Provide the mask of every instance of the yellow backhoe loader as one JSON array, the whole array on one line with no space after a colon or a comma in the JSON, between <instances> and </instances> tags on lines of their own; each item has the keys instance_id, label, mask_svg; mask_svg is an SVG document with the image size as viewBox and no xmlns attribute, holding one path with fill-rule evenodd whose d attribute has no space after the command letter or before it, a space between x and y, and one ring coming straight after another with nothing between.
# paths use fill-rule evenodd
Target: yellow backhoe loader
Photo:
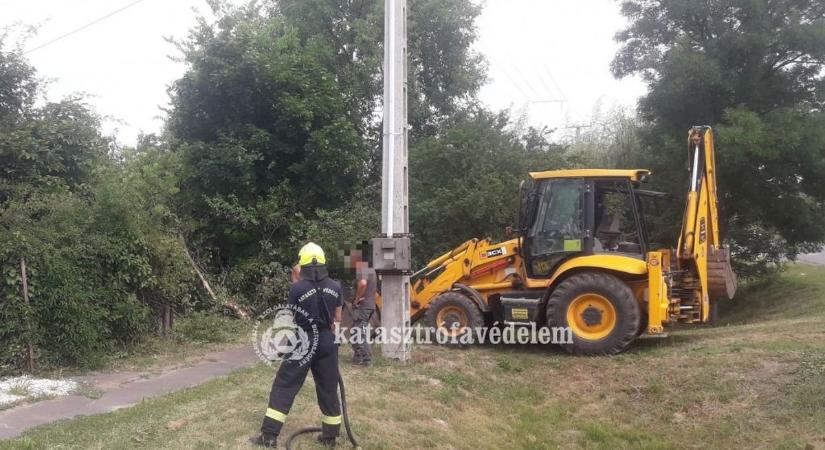
<instances>
[{"instance_id":1,"label":"yellow backhoe loader","mask_svg":"<svg viewBox=\"0 0 825 450\"><path fill-rule=\"evenodd\" d=\"M677 249L651 248L643 213L644 198L664 195L641 188L651 174L646 170L607 170L597 169L561 170L530 173L530 179L522 183L517 238L495 244L487 239L473 239L438 257L411 276L411 319L421 319L445 332L454 333L496 322L504 324L570 327L573 341L563 345L571 354L606 355L622 352L640 335L665 336L665 326L678 322L703 324L713 320L718 301L734 298L737 278L731 268L729 252L719 237L713 134L708 126L690 128L688 142L692 157L690 185Z\"/></svg>"}]
</instances>

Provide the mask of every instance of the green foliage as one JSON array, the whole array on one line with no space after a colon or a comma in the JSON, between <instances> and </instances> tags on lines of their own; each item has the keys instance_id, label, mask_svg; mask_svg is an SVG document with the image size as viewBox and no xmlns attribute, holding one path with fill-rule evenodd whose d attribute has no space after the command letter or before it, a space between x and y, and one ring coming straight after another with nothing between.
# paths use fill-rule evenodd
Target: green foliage
<instances>
[{"instance_id":1,"label":"green foliage","mask_svg":"<svg viewBox=\"0 0 825 450\"><path fill-rule=\"evenodd\" d=\"M105 161L108 150L107 141L99 134L99 120L79 98L69 98L57 103L49 103L41 107L32 107L13 118L7 117L6 121L0 120L0 199L0 203L14 196L13 189L21 183L46 189L62 186L75 188L92 180L94 169Z\"/></svg>"},{"instance_id":2,"label":"green foliage","mask_svg":"<svg viewBox=\"0 0 825 450\"><path fill-rule=\"evenodd\" d=\"M19 313L9 321L17 321L26 332L23 336L7 335L3 338L19 341L16 347L21 346L30 337L40 351L40 362L68 363L92 366L97 364L111 339L134 337L131 333L146 313L138 308L129 308L130 298L125 288L143 269L139 256L111 245L113 236L101 233L95 227L96 217L89 210L90 204L68 192L42 194L33 191L24 202L8 202L3 212L0 246L4 271L12 276L7 279L3 291L4 303L11 304ZM27 260L30 303L28 308L22 307L20 261L23 257ZM20 357L16 354L5 354L5 348L0 360L4 367ZM102 271L100 267L108 267L108 273ZM131 313L139 317L127 317Z\"/></svg>"},{"instance_id":3,"label":"green foliage","mask_svg":"<svg viewBox=\"0 0 825 450\"><path fill-rule=\"evenodd\" d=\"M366 187L349 201L334 209L316 211L316 220L306 221L301 235L305 236L305 240L316 242L325 249L331 276L343 281L346 286L354 279L354 270L344 266L344 256L348 255L351 250L359 247L364 242L380 234L381 228L381 200L380 185L375 184Z\"/></svg>"},{"instance_id":4,"label":"green foliage","mask_svg":"<svg viewBox=\"0 0 825 450\"><path fill-rule=\"evenodd\" d=\"M481 110L454 119L439 136L421 140L410 149L410 217L414 240L415 258L420 263L471 238L478 237L502 238L505 226L514 226L518 202L518 187L529 171L563 168L567 163L562 147L549 145L536 130L521 131L512 128L508 116L504 113L494 114Z\"/></svg>"},{"instance_id":5,"label":"green foliage","mask_svg":"<svg viewBox=\"0 0 825 450\"><path fill-rule=\"evenodd\" d=\"M689 126L708 124L717 127L717 175L722 204L722 224L732 245L741 274L756 275L777 266L781 259L815 248L825 242L825 229L820 221L825 215L825 194L821 181L825 176L825 118L822 113L825 57L825 14L819 2L810 0L715 0L699 6L683 0L631 1L622 2L622 11L632 23L616 37L623 44L612 65L615 75L641 74L648 83L650 92L639 103L642 116L654 125L644 136L645 151L640 155L655 172L658 185L681 199L687 182L685 143L681 138ZM682 217L675 205L670 217Z\"/></svg>"},{"instance_id":6,"label":"green foliage","mask_svg":"<svg viewBox=\"0 0 825 450\"><path fill-rule=\"evenodd\" d=\"M115 179L81 195L66 191L51 193L31 192L24 202L12 201L5 205L0 226L0 260L7 277L1 293L5 303L18 312L3 323L11 328L0 331L7 339L23 341L28 335L14 333L31 322L33 340L40 351L40 363L68 364L94 366L100 363L104 354L118 346L132 344L151 328L151 310L165 304L182 310L189 302L194 279L182 253L182 243L140 214L148 209L136 206L127 195L128 184L115 188ZM27 260L31 307L27 312L22 305L19 267L21 257ZM8 355L4 347L0 360L9 365L20 356L13 348Z\"/></svg>"},{"instance_id":7,"label":"green foliage","mask_svg":"<svg viewBox=\"0 0 825 450\"><path fill-rule=\"evenodd\" d=\"M32 108L37 98L39 83L36 77L36 71L25 59L19 46L16 51L4 52L7 35L5 29L0 35L0 74L2 74L2 83L0 83L0 126L8 129L25 119L27 114Z\"/></svg>"},{"instance_id":8,"label":"green foliage","mask_svg":"<svg viewBox=\"0 0 825 450\"><path fill-rule=\"evenodd\" d=\"M475 21L481 11L481 6L469 0L409 0L408 5L408 113L412 140L435 134L441 125L466 105L475 102L475 95L485 80L483 58L471 48L477 37ZM281 0L265 2L270 17L281 17L298 31L301 40L316 53L319 62L329 71L335 74L338 85L350 111L354 112L359 128L378 150L381 121L375 121L374 112L380 105L382 84L383 42L384 13L383 2L343 2L335 0Z\"/></svg>"},{"instance_id":9,"label":"green foliage","mask_svg":"<svg viewBox=\"0 0 825 450\"><path fill-rule=\"evenodd\" d=\"M319 208L332 208L344 202L354 194L363 181L369 152L357 125L361 119L348 108L334 74L323 66L319 47L302 42L294 28L279 17L266 18L253 6L226 9L215 24L201 23L186 42L178 44L190 69L171 89L173 109L170 114L169 130L180 143L176 149L182 154L184 167L181 201L188 216L194 219L198 243L215 249L213 265L228 266L257 255L265 248L275 242L288 241L296 221Z\"/></svg>"},{"instance_id":10,"label":"green foliage","mask_svg":"<svg viewBox=\"0 0 825 450\"><path fill-rule=\"evenodd\" d=\"M90 367L98 366L110 351L133 344L152 328L152 311L166 304L183 311L192 302L194 281L177 229L181 225L172 198L178 191L179 156L162 150L147 137L141 148L110 157L110 141L101 135L99 119L79 97L39 106L32 100L40 95L40 85L33 70L17 51L7 52L0 46L0 86L3 117L0 121L0 306L0 372L11 372L21 367L26 343L33 343L40 366L69 364ZM26 260L30 305L23 302L21 263Z\"/></svg>"},{"instance_id":11,"label":"green foliage","mask_svg":"<svg viewBox=\"0 0 825 450\"><path fill-rule=\"evenodd\" d=\"M329 0L283 0L236 6L220 1L211 1L214 23L202 18L186 40L176 43L189 70L171 86L172 105L168 125L170 147L180 156L182 178L176 200L181 217L187 217L187 239L212 274L219 273L225 296L256 309L284 298L285 268L295 263L296 250L307 240L314 240L329 250L335 275L349 277L337 256L379 232L380 195L376 176L380 173L380 123L374 113L380 107L383 22L382 2L341 2ZM409 3L409 98L412 142L441 133L469 106L484 79L483 60L470 49L476 37L475 20L481 9L470 0L416 0Z\"/></svg>"},{"instance_id":12,"label":"green foliage","mask_svg":"<svg viewBox=\"0 0 825 450\"><path fill-rule=\"evenodd\" d=\"M383 37L383 2L343 2L328 0L282 0L265 2L269 20L283 20L294 29L303 45L311 49L316 62L335 77L338 93L345 103L351 119L362 135L373 143L377 143L380 123L374 122L373 113L379 105L382 81L378 75L383 61L383 51L381 45Z\"/></svg>"},{"instance_id":13,"label":"green foliage","mask_svg":"<svg viewBox=\"0 0 825 450\"><path fill-rule=\"evenodd\" d=\"M479 3L468 0L410 0L408 4L409 17L408 40L408 87L409 91L408 112L412 141L438 134L452 119L453 115L461 113L477 103L476 94L486 80L486 65L483 57L471 49L477 38L476 20L483 8Z\"/></svg>"},{"instance_id":14,"label":"green foliage","mask_svg":"<svg viewBox=\"0 0 825 450\"><path fill-rule=\"evenodd\" d=\"M252 309L252 311L261 312L271 305L285 302L287 297L291 282L290 273L290 268L272 260L271 256L266 258L266 252L258 256L240 261L226 272L222 286L226 291L225 295L230 296L240 304Z\"/></svg>"}]
</instances>

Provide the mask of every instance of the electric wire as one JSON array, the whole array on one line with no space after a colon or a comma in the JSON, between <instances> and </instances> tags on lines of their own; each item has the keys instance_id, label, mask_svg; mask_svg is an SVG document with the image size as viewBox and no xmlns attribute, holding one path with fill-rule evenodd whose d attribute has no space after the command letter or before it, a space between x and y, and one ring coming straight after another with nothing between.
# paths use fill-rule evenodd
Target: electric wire
<instances>
[{"instance_id":1,"label":"electric wire","mask_svg":"<svg viewBox=\"0 0 825 450\"><path fill-rule=\"evenodd\" d=\"M145 0L136 0L128 4L79 27L63 34L44 43L27 50L22 54L28 54L41 49L84 30L105 20L138 4Z\"/></svg>"}]
</instances>

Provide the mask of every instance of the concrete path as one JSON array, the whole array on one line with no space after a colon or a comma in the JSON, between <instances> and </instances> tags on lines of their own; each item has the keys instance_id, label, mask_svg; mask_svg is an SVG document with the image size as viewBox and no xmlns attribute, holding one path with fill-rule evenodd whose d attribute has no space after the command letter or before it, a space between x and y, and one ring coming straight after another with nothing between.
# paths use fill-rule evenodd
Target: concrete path
<instances>
[{"instance_id":1,"label":"concrete path","mask_svg":"<svg viewBox=\"0 0 825 450\"><path fill-rule=\"evenodd\" d=\"M825 250L824 252L809 254L800 255L798 259L803 262L810 264L825 265Z\"/></svg>"},{"instance_id":2,"label":"concrete path","mask_svg":"<svg viewBox=\"0 0 825 450\"><path fill-rule=\"evenodd\" d=\"M8 439L19 435L28 429L59 420L81 416L105 413L134 405L145 399L163 395L188 387L194 386L214 378L226 375L237 369L251 366L260 361L249 344L229 350L207 354L191 366L175 369L158 374L143 372L121 372L80 377L73 379L103 393L100 398L92 399L78 395L67 396L20 406L0 411L0 439Z\"/></svg>"}]
</instances>

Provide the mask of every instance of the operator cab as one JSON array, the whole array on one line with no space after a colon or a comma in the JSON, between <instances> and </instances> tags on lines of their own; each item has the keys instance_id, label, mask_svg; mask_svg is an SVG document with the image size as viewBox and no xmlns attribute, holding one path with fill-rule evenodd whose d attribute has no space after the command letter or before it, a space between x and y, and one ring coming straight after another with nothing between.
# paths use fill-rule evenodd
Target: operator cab
<instances>
[{"instance_id":1,"label":"operator cab","mask_svg":"<svg viewBox=\"0 0 825 450\"><path fill-rule=\"evenodd\" d=\"M649 247L640 196L661 194L637 189L650 174L645 170L588 170L565 170L531 173L531 181L522 185L522 197L519 216L519 230L522 237L521 251L530 278L549 278L563 261L574 256L598 254L618 254L644 260Z\"/></svg>"}]
</instances>

